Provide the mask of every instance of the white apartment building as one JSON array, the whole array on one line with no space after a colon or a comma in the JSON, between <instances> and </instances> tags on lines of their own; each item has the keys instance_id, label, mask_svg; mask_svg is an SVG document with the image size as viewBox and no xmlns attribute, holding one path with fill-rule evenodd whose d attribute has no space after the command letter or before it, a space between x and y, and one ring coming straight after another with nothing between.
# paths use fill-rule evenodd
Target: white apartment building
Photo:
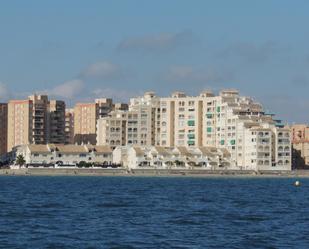
<instances>
[{"instance_id":1,"label":"white apartment building","mask_svg":"<svg viewBox=\"0 0 309 249\"><path fill-rule=\"evenodd\" d=\"M126 119L126 129L119 131L118 135L113 135L123 139L118 141L126 141L120 145L175 147L212 147L227 150L231 156L230 167L238 169L271 170L291 170L291 143L287 135L290 131L276 126L276 122L271 115L265 114L261 105L255 102L252 98L240 96L237 90L223 90L216 96L208 91L204 91L198 96L187 96L181 92L175 92L169 97L156 97L153 92L147 92L144 96L131 99ZM105 139L102 144L110 145L109 139ZM109 119L113 120L113 115L104 119ZM102 127L106 125L102 120ZM104 139L104 134L99 135Z\"/></svg>"},{"instance_id":2,"label":"white apartment building","mask_svg":"<svg viewBox=\"0 0 309 249\"><path fill-rule=\"evenodd\" d=\"M128 113L123 111L113 111L109 113L107 117L101 118L97 120L97 145L109 145L114 148L115 147L121 145L125 145L127 140L126 139L126 132Z\"/></svg>"},{"instance_id":3,"label":"white apartment building","mask_svg":"<svg viewBox=\"0 0 309 249\"><path fill-rule=\"evenodd\" d=\"M98 119L97 124L97 145L109 145L113 147L121 145L130 145L143 146L155 144L155 138L156 132L155 128L156 120L156 110L160 99L151 92L147 92L142 98L134 98L130 100L130 107L128 111L118 110L112 111L105 117Z\"/></svg>"}]
</instances>

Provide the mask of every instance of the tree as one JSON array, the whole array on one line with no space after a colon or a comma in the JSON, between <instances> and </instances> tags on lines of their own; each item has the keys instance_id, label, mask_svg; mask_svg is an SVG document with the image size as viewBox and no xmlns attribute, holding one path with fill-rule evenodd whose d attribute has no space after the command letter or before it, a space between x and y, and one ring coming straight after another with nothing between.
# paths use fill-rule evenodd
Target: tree
<instances>
[{"instance_id":1,"label":"tree","mask_svg":"<svg viewBox=\"0 0 309 249\"><path fill-rule=\"evenodd\" d=\"M21 155L21 154L17 156L16 160L16 164L20 166L24 165L26 162L23 155Z\"/></svg>"}]
</instances>

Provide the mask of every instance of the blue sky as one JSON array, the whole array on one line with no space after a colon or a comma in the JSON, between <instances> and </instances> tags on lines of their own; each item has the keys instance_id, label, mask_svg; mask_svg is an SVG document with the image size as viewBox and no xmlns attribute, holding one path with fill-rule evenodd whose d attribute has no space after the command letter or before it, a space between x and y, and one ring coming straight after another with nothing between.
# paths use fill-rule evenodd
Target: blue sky
<instances>
[{"instance_id":1,"label":"blue sky","mask_svg":"<svg viewBox=\"0 0 309 249\"><path fill-rule=\"evenodd\" d=\"M127 101L130 97L138 95L147 90L153 90L164 97L176 90L182 90L191 95L198 94L201 90L210 89L216 92L224 88L238 88L243 95L252 96L264 105L265 109L275 113L286 122L308 122L309 116L309 32L306 25L309 21L309 1L262 0L256 1L239 0L187 1L178 0L136 1L132 0L114 1L93 0L89 1L70 0L36 1L2 0L0 7L0 100L5 101L10 98L22 98L34 92L47 92L55 98L66 100L69 105L73 105L76 101L88 101L98 97L112 97L120 101Z\"/></svg>"}]
</instances>

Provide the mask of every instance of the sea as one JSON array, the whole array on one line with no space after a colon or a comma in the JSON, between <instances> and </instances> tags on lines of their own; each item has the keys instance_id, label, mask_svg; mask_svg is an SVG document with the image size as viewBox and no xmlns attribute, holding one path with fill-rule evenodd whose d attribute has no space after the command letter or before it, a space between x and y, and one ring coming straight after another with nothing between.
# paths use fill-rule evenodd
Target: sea
<instances>
[{"instance_id":1,"label":"sea","mask_svg":"<svg viewBox=\"0 0 309 249\"><path fill-rule=\"evenodd\" d=\"M0 176L0 248L32 248L122 248L246 248L309 248L309 179L299 179L301 186L295 187L293 178L243 178L153 177L127 177L115 176L109 177L53 176Z\"/></svg>"}]
</instances>

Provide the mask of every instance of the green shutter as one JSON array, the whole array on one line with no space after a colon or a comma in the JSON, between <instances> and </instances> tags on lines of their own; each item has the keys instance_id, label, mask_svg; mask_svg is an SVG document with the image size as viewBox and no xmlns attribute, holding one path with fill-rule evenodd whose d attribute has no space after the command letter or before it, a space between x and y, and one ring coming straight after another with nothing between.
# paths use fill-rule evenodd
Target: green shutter
<instances>
[{"instance_id":1,"label":"green shutter","mask_svg":"<svg viewBox=\"0 0 309 249\"><path fill-rule=\"evenodd\" d=\"M188 126L194 126L195 125L195 121L193 120L189 120L188 122Z\"/></svg>"},{"instance_id":2,"label":"green shutter","mask_svg":"<svg viewBox=\"0 0 309 249\"><path fill-rule=\"evenodd\" d=\"M210 114L206 114L206 117L210 119L214 116L213 115L209 113Z\"/></svg>"},{"instance_id":3,"label":"green shutter","mask_svg":"<svg viewBox=\"0 0 309 249\"><path fill-rule=\"evenodd\" d=\"M231 145L235 145L235 140L231 140L230 143Z\"/></svg>"},{"instance_id":4,"label":"green shutter","mask_svg":"<svg viewBox=\"0 0 309 249\"><path fill-rule=\"evenodd\" d=\"M224 140L221 140L220 143L222 145L224 145Z\"/></svg>"},{"instance_id":5,"label":"green shutter","mask_svg":"<svg viewBox=\"0 0 309 249\"><path fill-rule=\"evenodd\" d=\"M212 130L212 128L211 127L207 127L207 132L211 132Z\"/></svg>"},{"instance_id":6,"label":"green shutter","mask_svg":"<svg viewBox=\"0 0 309 249\"><path fill-rule=\"evenodd\" d=\"M195 145L195 141L189 140L188 143L188 145Z\"/></svg>"},{"instance_id":7,"label":"green shutter","mask_svg":"<svg viewBox=\"0 0 309 249\"><path fill-rule=\"evenodd\" d=\"M217 112L220 112L220 107L217 107Z\"/></svg>"},{"instance_id":8,"label":"green shutter","mask_svg":"<svg viewBox=\"0 0 309 249\"><path fill-rule=\"evenodd\" d=\"M188 134L188 138L191 139L195 139L195 134Z\"/></svg>"}]
</instances>

